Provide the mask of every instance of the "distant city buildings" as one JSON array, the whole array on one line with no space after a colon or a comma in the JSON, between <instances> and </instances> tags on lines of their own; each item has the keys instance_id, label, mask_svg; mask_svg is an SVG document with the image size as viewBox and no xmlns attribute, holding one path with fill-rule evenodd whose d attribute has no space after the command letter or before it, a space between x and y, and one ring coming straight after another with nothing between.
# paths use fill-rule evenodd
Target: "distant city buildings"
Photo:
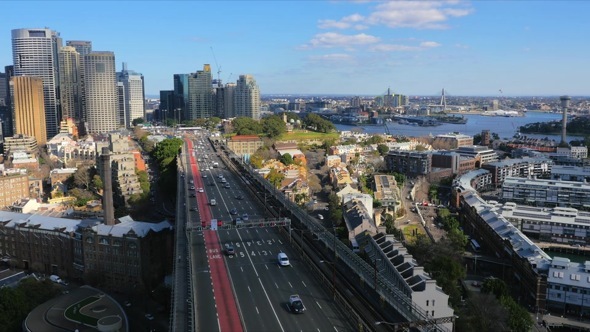
<instances>
[{"instance_id":1,"label":"distant city buildings","mask_svg":"<svg viewBox=\"0 0 590 332\"><path fill-rule=\"evenodd\" d=\"M117 81L115 71L115 56L113 52L98 52L94 51L84 56L84 66L86 101L86 115L88 130L89 133L106 133L119 129L118 106Z\"/></svg>"}]
</instances>

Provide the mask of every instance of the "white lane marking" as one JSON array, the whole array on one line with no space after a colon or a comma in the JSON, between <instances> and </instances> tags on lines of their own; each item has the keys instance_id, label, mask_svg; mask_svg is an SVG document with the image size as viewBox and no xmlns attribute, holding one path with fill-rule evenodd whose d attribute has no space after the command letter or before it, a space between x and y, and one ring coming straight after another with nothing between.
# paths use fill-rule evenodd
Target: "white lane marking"
<instances>
[{"instance_id":1,"label":"white lane marking","mask_svg":"<svg viewBox=\"0 0 590 332\"><path fill-rule=\"evenodd\" d=\"M283 245L281 244L283 244L281 240L278 240L279 244Z\"/></svg>"},{"instance_id":2,"label":"white lane marking","mask_svg":"<svg viewBox=\"0 0 590 332\"><path fill-rule=\"evenodd\" d=\"M250 286L246 286L248 287L248 291L251 292Z\"/></svg>"},{"instance_id":3,"label":"white lane marking","mask_svg":"<svg viewBox=\"0 0 590 332\"><path fill-rule=\"evenodd\" d=\"M264 293L268 303L279 325L281 331L285 331L277 314L275 309L274 308L267 292L260 278L256 268L248 251L246 251L246 254L255 273L257 277L261 287ZM240 233L238 231L238 235L242 243L244 242L242 238Z\"/></svg>"},{"instance_id":4,"label":"white lane marking","mask_svg":"<svg viewBox=\"0 0 590 332\"><path fill-rule=\"evenodd\" d=\"M338 332L338 330L334 325L334 330Z\"/></svg>"},{"instance_id":5,"label":"white lane marking","mask_svg":"<svg viewBox=\"0 0 590 332\"><path fill-rule=\"evenodd\" d=\"M305 288L306 287L307 289L307 286L303 280L302 282Z\"/></svg>"},{"instance_id":6,"label":"white lane marking","mask_svg":"<svg viewBox=\"0 0 590 332\"><path fill-rule=\"evenodd\" d=\"M291 288L293 288L292 284L289 282L288 283Z\"/></svg>"},{"instance_id":7,"label":"white lane marking","mask_svg":"<svg viewBox=\"0 0 590 332\"><path fill-rule=\"evenodd\" d=\"M322 309L321 304L320 306L319 302L316 301L316 303L320 309Z\"/></svg>"},{"instance_id":8,"label":"white lane marking","mask_svg":"<svg viewBox=\"0 0 590 332\"><path fill-rule=\"evenodd\" d=\"M258 315L259 314L260 314L258 309L259 308L255 307Z\"/></svg>"},{"instance_id":9,"label":"white lane marking","mask_svg":"<svg viewBox=\"0 0 590 332\"><path fill-rule=\"evenodd\" d=\"M265 267L268 271L268 265L265 265Z\"/></svg>"},{"instance_id":10,"label":"white lane marking","mask_svg":"<svg viewBox=\"0 0 590 332\"><path fill-rule=\"evenodd\" d=\"M277 289L279 288L277 283L275 281L275 285Z\"/></svg>"},{"instance_id":11,"label":"white lane marking","mask_svg":"<svg viewBox=\"0 0 590 332\"><path fill-rule=\"evenodd\" d=\"M242 273L243 271L244 273L243 267L240 267Z\"/></svg>"}]
</instances>

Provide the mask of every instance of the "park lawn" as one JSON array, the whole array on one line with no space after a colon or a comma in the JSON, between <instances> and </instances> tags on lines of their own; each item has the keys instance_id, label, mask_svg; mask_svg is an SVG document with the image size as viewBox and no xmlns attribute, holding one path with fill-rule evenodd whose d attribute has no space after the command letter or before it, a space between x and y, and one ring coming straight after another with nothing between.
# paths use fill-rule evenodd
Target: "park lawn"
<instances>
[{"instance_id":1,"label":"park lawn","mask_svg":"<svg viewBox=\"0 0 590 332\"><path fill-rule=\"evenodd\" d=\"M66 318L75 321L82 323L89 326L97 326L98 319L88 316L84 314L80 313L80 309L87 305L99 300L99 297L92 296L94 297L90 297L83 299L83 300L72 305L66 309L65 314ZM78 309L74 312L75 307Z\"/></svg>"},{"instance_id":2,"label":"park lawn","mask_svg":"<svg viewBox=\"0 0 590 332\"><path fill-rule=\"evenodd\" d=\"M334 139L339 139L339 133L324 133L309 131L294 131L292 132L283 133L277 140L296 140L300 141L305 140L313 140Z\"/></svg>"},{"instance_id":3,"label":"park lawn","mask_svg":"<svg viewBox=\"0 0 590 332\"><path fill-rule=\"evenodd\" d=\"M416 234L426 235L425 231L420 227L417 225L407 225L407 226L403 228L403 232L404 236L406 242L411 243L413 243L416 239L416 235L414 235L414 232L418 233Z\"/></svg>"}]
</instances>

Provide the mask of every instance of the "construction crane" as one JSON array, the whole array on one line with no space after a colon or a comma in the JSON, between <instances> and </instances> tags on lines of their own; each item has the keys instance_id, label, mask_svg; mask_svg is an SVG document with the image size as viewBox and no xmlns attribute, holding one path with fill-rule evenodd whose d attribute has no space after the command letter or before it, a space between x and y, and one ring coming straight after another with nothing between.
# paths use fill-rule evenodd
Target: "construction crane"
<instances>
[{"instance_id":1,"label":"construction crane","mask_svg":"<svg viewBox=\"0 0 590 332\"><path fill-rule=\"evenodd\" d=\"M218 87L221 87L222 85L220 77L221 69L221 68L218 64L215 54L212 47L210 47L217 69L217 81Z\"/></svg>"}]
</instances>

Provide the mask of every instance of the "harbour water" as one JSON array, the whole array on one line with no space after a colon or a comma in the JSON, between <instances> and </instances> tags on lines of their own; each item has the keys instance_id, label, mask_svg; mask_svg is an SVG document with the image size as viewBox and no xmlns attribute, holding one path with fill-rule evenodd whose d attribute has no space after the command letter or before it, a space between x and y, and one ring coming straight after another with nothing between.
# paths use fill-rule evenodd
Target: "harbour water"
<instances>
[{"instance_id":1,"label":"harbour water","mask_svg":"<svg viewBox=\"0 0 590 332\"><path fill-rule=\"evenodd\" d=\"M392 135L399 135L413 137L421 137L421 136L445 134L453 132L458 132L467 135L472 136L476 134L481 134L482 130L488 129L492 133L497 133L501 139L510 139L518 132L519 127L529 123L542 122L561 120L562 115L557 113L537 112L528 111L524 116L517 117L486 116L471 114L462 115L468 120L466 124L453 124L445 123L441 125L433 127L423 127L404 124L400 124L396 122L387 122L387 127ZM350 131L354 129L360 129L362 132L372 134L381 134L386 132L385 126L355 126L335 124L338 131ZM557 141L561 140L559 135L525 134L527 137L552 139ZM581 137L575 136L568 136L567 141L581 139Z\"/></svg>"}]
</instances>

